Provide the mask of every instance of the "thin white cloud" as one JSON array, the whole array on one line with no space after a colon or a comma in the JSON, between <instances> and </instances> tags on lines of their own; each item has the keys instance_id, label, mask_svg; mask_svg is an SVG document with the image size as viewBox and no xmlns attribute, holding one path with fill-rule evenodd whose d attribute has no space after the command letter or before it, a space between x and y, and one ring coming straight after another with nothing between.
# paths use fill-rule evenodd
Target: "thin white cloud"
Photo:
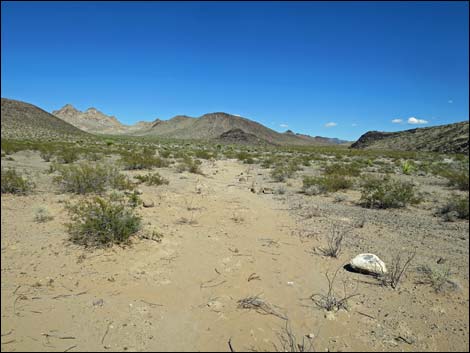
<instances>
[{"instance_id":1,"label":"thin white cloud","mask_svg":"<svg viewBox=\"0 0 470 353\"><path fill-rule=\"evenodd\" d=\"M356 127L357 125L357 123L352 123L351 126Z\"/></svg>"},{"instance_id":2,"label":"thin white cloud","mask_svg":"<svg viewBox=\"0 0 470 353\"><path fill-rule=\"evenodd\" d=\"M284 123L283 123L279 125L281 126L280 127L284 128L288 128L288 125Z\"/></svg>"},{"instance_id":3,"label":"thin white cloud","mask_svg":"<svg viewBox=\"0 0 470 353\"><path fill-rule=\"evenodd\" d=\"M403 122L403 120L398 118L397 119L393 119L392 122L393 123L394 123L398 124Z\"/></svg>"},{"instance_id":4,"label":"thin white cloud","mask_svg":"<svg viewBox=\"0 0 470 353\"><path fill-rule=\"evenodd\" d=\"M414 124L412 125L421 124L426 124L429 122L426 120L422 119L418 119L415 117L410 117L407 122L409 123L407 124Z\"/></svg>"},{"instance_id":5,"label":"thin white cloud","mask_svg":"<svg viewBox=\"0 0 470 353\"><path fill-rule=\"evenodd\" d=\"M334 127L338 125L337 123L333 122L329 122L324 125L324 126L328 128L330 127Z\"/></svg>"}]
</instances>

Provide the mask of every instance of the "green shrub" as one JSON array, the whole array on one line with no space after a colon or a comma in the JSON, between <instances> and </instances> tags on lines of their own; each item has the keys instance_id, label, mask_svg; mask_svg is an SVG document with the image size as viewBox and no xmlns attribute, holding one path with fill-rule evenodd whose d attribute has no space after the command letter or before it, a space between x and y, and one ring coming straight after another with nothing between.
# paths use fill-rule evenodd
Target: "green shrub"
<instances>
[{"instance_id":1,"label":"green shrub","mask_svg":"<svg viewBox=\"0 0 470 353\"><path fill-rule=\"evenodd\" d=\"M65 166L55 166L59 174L53 178L54 182L58 184L62 191L80 194L93 193L103 193L108 187L121 190L126 189L131 189L134 187L127 177L122 174L115 168L111 166L99 164L95 165L83 162L82 163Z\"/></svg>"},{"instance_id":2,"label":"green shrub","mask_svg":"<svg viewBox=\"0 0 470 353\"><path fill-rule=\"evenodd\" d=\"M64 148L60 150L59 151L57 155L57 161L61 163L68 164L72 163L78 160L79 158L79 153L75 150L77 149L69 148Z\"/></svg>"},{"instance_id":3,"label":"green shrub","mask_svg":"<svg viewBox=\"0 0 470 353\"><path fill-rule=\"evenodd\" d=\"M454 218L469 219L469 195L464 196L460 197L455 194L446 204L437 211L438 214L442 216L445 220L450 221L454 220Z\"/></svg>"},{"instance_id":4,"label":"green shrub","mask_svg":"<svg viewBox=\"0 0 470 353\"><path fill-rule=\"evenodd\" d=\"M334 192L338 191L351 188L353 184L352 180L344 176L340 175L333 174L328 176L314 177L304 177L302 189L305 193L310 194L309 190L313 187L317 188L317 191L311 194L319 193Z\"/></svg>"},{"instance_id":5,"label":"green shrub","mask_svg":"<svg viewBox=\"0 0 470 353\"><path fill-rule=\"evenodd\" d=\"M71 223L66 224L73 242L81 245L98 247L124 243L128 242L129 238L141 229L141 219L127 203L123 198L119 199L115 197L102 198L98 196L88 200L82 200L74 205L67 204L68 212L71 217Z\"/></svg>"},{"instance_id":6,"label":"green shrub","mask_svg":"<svg viewBox=\"0 0 470 353\"><path fill-rule=\"evenodd\" d=\"M369 177L364 180L361 186L362 190L360 202L364 207L375 208L397 208L404 207L408 204L420 203L420 199L416 194L415 188L413 184L408 182L402 182L397 180L393 180L387 177L383 178L379 178Z\"/></svg>"},{"instance_id":7,"label":"green shrub","mask_svg":"<svg viewBox=\"0 0 470 353\"><path fill-rule=\"evenodd\" d=\"M450 169L442 173L442 177L443 176L448 179L450 187L451 186L457 188L464 191L469 190L469 171L464 169L462 170L450 170Z\"/></svg>"},{"instance_id":8,"label":"green shrub","mask_svg":"<svg viewBox=\"0 0 470 353\"><path fill-rule=\"evenodd\" d=\"M324 171L326 175L332 175L351 176L356 177L354 176L359 176L361 173L360 167L356 164L337 163L326 166Z\"/></svg>"},{"instance_id":9,"label":"green shrub","mask_svg":"<svg viewBox=\"0 0 470 353\"><path fill-rule=\"evenodd\" d=\"M201 168L200 169L201 162L198 160L194 160L190 157L186 156L176 167L177 172L182 172L187 171L194 174L203 174Z\"/></svg>"},{"instance_id":10,"label":"green shrub","mask_svg":"<svg viewBox=\"0 0 470 353\"><path fill-rule=\"evenodd\" d=\"M122 154L121 158L121 162L126 170L135 170L150 169L155 167L160 168L167 167L169 164L167 160L163 158L155 156L155 151L146 147L143 151L139 152L126 152Z\"/></svg>"},{"instance_id":11,"label":"green shrub","mask_svg":"<svg viewBox=\"0 0 470 353\"><path fill-rule=\"evenodd\" d=\"M136 175L135 178L140 182L150 186L155 185L168 185L169 183L168 179L163 178L159 173L149 173L145 175Z\"/></svg>"},{"instance_id":12,"label":"green shrub","mask_svg":"<svg viewBox=\"0 0 470 353\"><path fill-rule=\"evenodd\" d=\"M21 176L15 169L4 169L2 166L1 171L1 193L3 194L7 193L25 195L32 191L35 186L35 184Z\"/></svg>"}]
</instances>

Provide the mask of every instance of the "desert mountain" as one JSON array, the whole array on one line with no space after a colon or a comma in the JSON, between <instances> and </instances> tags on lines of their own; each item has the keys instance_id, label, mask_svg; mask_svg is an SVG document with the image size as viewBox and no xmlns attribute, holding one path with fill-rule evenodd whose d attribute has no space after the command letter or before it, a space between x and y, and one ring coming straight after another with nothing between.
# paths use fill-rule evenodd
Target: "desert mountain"
<instances>
[{"instance_id":1,"label":"desert mountain","mask_svg":"<svg viewBox=\"0 0 470 353\"><path fill-rule=\"evenodd\" d=\"M92 107L83 112L77 109L70 104L66 104L65 106L58 110L52 112L53 115L67 122L84 131L92 133L111 134L118 134L127 132L129 128L121 123L113 116L109 116Z\"/></svg>"},{"instance_id":2,"label":"desert mountain","mask_svg":"<svg viewBox=\"0 0 470 353\"><path fill-rule=\"evenodd\" d=\"M89 135L72 125L31 104L11 99L1 98L1 137L15 139L49 139L78 138L85 137Z\"/></svg>"},{"instance_id":3,"label":"desert mountain","mask_svg":"<svg viewBox=\"0 0 470 353\"><path fill-rule=\"evenodd\" d=\"M356 142L351 145L351 148L373 149L405 150L438 152L447 153L469 153L469 121L462 122L444 125L425 128L419 128L396 132L388 132L370 131L361 136Z\"/></svg>"},{"instance_id":4,"label":"desert mountain","mask_svg":"<svg viewBox=\"0 0 470 353\"><path fill-rule=\"evenodd\" d=\"M91 133L108 134L127 134L135 136L154 136L167 138L184 139L221 139L221 141L231 141L245 144L253 142L278 145L321 145L342 143L340 140L290 133L279 133L256 122L242 117L221 112L206 114L198 118L181 115L176 116L168 120L157 119L152 122L141 121L131 126L121 124L115 117L106 115L94 108L90 108L83 113L69 104L59 110L51 112L56 116L83 130ZM240 134L241 130L245 135Z\"/></svg>"}]
</instances>

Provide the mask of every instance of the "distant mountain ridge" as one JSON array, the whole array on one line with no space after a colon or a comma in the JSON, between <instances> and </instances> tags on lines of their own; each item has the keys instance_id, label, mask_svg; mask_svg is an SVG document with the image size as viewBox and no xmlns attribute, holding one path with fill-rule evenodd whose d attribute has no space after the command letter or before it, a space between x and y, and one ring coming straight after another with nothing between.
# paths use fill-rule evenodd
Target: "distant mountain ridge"
<instances>
[{"instance_id":1,"label":"distant mountain ridge","mask_svg":"<svg viewBox=\"0 0 470 353\"><path fill-rule=\"evenodd\" d=\"M362 149L382 149L412 151L423 151L447 153L469 153L469 121L431 127L419 128L396 132L388 132L370 131L362 135L356 142L351 145L351 148Z\"/></svg>"},{"instance_id":2,"label":"distant mountain ridge","mask_svg":"<svg viewBox=\"0 0 470 353\"><path fill-rule=\"evenodd\" d=\"M167 120L156 119L152 122L140 122L131 126L123 125L113 116L108 116L94 108L89 108L83 113L68 103L62 108L51 113L56 116L85 131L97 134L123 134L135 136L153 136L180 139L204 139L208 140L217 139L237 141L236 135L240 138L241 143L253 142L276 145L325 145L336 144L344 142L340 140L292 133L280 133L266 127L261 124L246 118L222 112L209 113L197 118L184 115L179 115ZM246 135L242 137L240 130ZM233 132L227 135L229 131Z\"/></svg>"}]
</instances>

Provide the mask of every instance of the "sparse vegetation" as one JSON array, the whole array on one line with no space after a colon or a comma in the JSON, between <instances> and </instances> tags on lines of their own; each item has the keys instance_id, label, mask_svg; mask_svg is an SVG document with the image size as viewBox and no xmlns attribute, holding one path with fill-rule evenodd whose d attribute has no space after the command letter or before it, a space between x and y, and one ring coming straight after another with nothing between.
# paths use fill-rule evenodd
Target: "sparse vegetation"
<instances>
[{"instance_id":1,"label":"sparse vegetation","mask_svg":"<svg viewBox=\"0 0 470 353\"><path fill-rule=\"evenodd\" d=\"M328 236L328 240L327 247L325 248L320 249L322 253L326 256L337 258L338 257L340 253L342 248L342 244L344 237L345 232L341 229L338 227L334 226L331 235Z\"/></svg>"},{"instance_id":2,"label":"sparse vegetation","mask_svg":"<svg viewBox=\"0 0 470 353\"><path fill-rule=\"evenodd\" d=\"M112 188L120 190L132 189L133 185L128 178L119 172L116 168L107 165L93 164L82 162L82 163L65 166L56 166L58 174L53 179L55 183L57 183L62 191L80 194L95 193L102 193L108 188Z\"/></svg>"},{"instance_id":3,"label":"sparse vegetation","mask_svg":"<svg viewBox=\"0 0 470 353\"><path fill-rule=\"evenodd\" d=\"M35 212L34 220L38 223L44 223L54 219L54 217L50 214L47 208L43 207L39 207Z\"/></svg>"},{"instance_id":4,"label":"sparse vegetation","mask_svg":"<svg viewBox=\"0 0 470 353\"><path fill-rule=\"evenodd\" d=\"M445 266L434 266L424 265L418 267L418 271L423 277L421 283L425 284L429 284L435 291L437 293L445 291L447 289L455 288L455 283L451 281L451 271L449 267Z\"/></svg>"},{"instance_id":5,"label":"sparse vegetation","mask_svg":"<svg viewBox=\"0 0 470 353\"><path fill-rule=\"evenodd\" d=\"M302 190L307 194L311 193L312 187L315 187L318 192L316 193L321 193L334 192L351 188L353 183L350 179L344 176L335 174L330 174L332 175L317 177L304 177L303 182Z\"/></svg>"},{"instance_id":6,"label":"sparse vegetation","mask_svg":"<svg viewBox=\"0 0 470 353\"><path fill-rule=\"evenodd\" d=\"M403 259L401 254L397 253L393 258L390 264L386 273L381 274L378 278L382 285L389 286L394 289L397 289L399 285L402 281L409 267L414 259L416 255L416 250L410 253Z\"/></svg>"},{"instance_id":7,"label":"sparse vegetation","mask_svg":"<svg viewBox=\"0 0 470 353\"><path fill-rule=\"evenodd\" d=\"M71 222L67 224L68 230L71 236L71 240L75 243L89 247L109 246L113 244L123 244L127 243L130 237L138 232L141 228L141 218L135 214L134 210L128 206L125 198L107 197L108 198L96 196L90 199L83 199L73 205L67 205L67 209L71 218Z\"/></svg>"},{"instance_id":8,"label":"sparse vegetation","mask_svg":"<svg viewBox=\"0 0 470 353\"><path fill-rule=\"evenodd\" d=\"M455 195L451 198L448 201L445 205L438 209L437 214L442 216L444 220L449 221L453 221L456 219L469 219L469 196L468 194L465 196L461 196Z\"/></svg>"},{"instance_id":9,"label":"sparse vegetation","mask_svg":"<svg viewBox=\"0 0 470 353\"><path fill-rule=\"evenodd\" d=\"M139 182L144 183L149 186L153 186L158 185L156 186L163 185L167 185L169 184L169 180L164 178L158 173L147 173L149 174L141 175L136 175L135 177Z\"/></svg>"},{"instance_id":10,"label":"sparse vegetation","mask_svg":"<svg viewBox=\"0 0 470 353\"><path fill-rule=\"evenodd\" d=\"M411 183L391 179L387 177L384 178L370 177L364 180L361 186L362 192L360 202L364 207L373 208L397 208L404 207L409 204L415 204L420 202L420 198L416 194L415 186Z\"/></svg>"},{"instance_id":11,"label":"sparse vegetation","mask_svg":"<svg viewBox=\"0 0 470 353\"><path fill-rule=\"evenodd\" d=\"M335 272L331 278L328 272L325 273L328 283L328 289L326 294L315 294L311 295L311 299L317 307L321 308L327 311L337 311L341 309L348 310L348 300L353 297L359 295L356 293L348 295L346 292L346 285L343 286L344 292L342 296L340 296L335 292L334 288L336 277L340 267Z\"/></svg>"},{"instance_id":12,"label":"sparse vegetation","mask_svg":"<svg viewBox=\"0 0 470 353\"><path fill-rule=\"evenodd\" d=\"M35 186L34 182L27 179L14 169L4 169L2 166L1 171L1 193L4 194L8 193L13 194L25 195L32 191Z\"/></svg>"}]
</instances>

